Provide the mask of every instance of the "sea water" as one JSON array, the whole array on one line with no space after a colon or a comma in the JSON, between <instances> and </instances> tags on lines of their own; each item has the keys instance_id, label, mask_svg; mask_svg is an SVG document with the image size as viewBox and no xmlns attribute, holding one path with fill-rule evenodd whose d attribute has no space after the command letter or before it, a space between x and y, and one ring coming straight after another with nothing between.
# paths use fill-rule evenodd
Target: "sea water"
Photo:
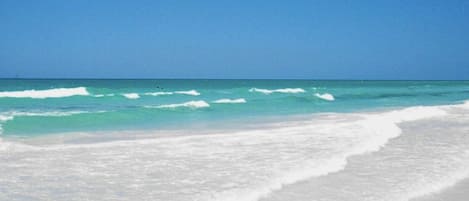
<instances>
[{"instance_id":1,"label":"sea water","mask_svg":"<svg viewBox=\"0 0 469 201\"><path fill-rule=\"evenodd\" d=\"M306 80L0 80L0 200L251 200L397 200L426 199L465 180L469 175L469 98L469 81L328 81Z\"/></svg>"}]
</instances>

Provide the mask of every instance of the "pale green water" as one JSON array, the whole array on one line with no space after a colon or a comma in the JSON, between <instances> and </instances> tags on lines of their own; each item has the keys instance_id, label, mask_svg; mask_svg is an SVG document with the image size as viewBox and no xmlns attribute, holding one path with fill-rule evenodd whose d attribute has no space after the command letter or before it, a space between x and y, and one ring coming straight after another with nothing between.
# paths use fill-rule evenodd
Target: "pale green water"
<instances>
[{"instance_id":1,"label":"pale green water","mask_svg":"<svg viewBox=\"0 0 469 201\"><path fill-rule=\"evenodd\" d=\"M304 80L0 80L0 124L3 129L3 135L33 136L52 133L77 131L151 129L168 128L217 121L245 119L258 119L267 116L278 116L294 114L305 114L323 112L349 112L379 108L421 105L450 104L469 99L469 81L326 81ZM55 91L38 91L65 88L67 97L52 97ZM316 96L315 93L332 95L335 100L326 100ZM214 103L221 99L238 99L238 103ZM131 94L127 98L123 94ZM34 92L24 90L39 90ZM183 104L187 105L172 105L170 104Z\"/></svg>"}]
</instances>

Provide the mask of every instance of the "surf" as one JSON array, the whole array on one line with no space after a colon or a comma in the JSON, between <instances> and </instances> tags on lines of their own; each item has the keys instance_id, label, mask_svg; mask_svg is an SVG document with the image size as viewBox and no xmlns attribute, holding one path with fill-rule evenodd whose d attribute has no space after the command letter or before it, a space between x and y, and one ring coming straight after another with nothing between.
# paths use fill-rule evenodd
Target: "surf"
<instances>
[{"instance_id":1,"label":"surf","mask_svg":"<svg viewBox=\"0 0 469 201\"><path fill-rule=\"evenodd\" d=\"M220 99L213 101L213 103L217 103L221 104L225 103L226 104L235 104L244 103L248 102L245 100L247 99L241 98L237 99Z\"/></svg>"},{"instance_id":2,"label":"surf","mask_svg":"<svg viewBox=\"0 0 469 201\"><path fill-rule=\"evenodd\" d=\"M300 88L286 88L270 90L269 89L253 88L252 88L248 91L253 92L257 92L262 93L268 95L274 93L290 93L294 94L299 93L305 93L306 91L304 89Z\"/></svg>"},{"instance_id":3,"label":"surf","mask_svg":"<svg viewBox=\"0 0 469 201\"><path fill-rule=\"evenodd\" d=\"M137 93L125 93L121 95L128 99L139 99L140 97L141 96Z\"/></svg>"},{"instance_id":4,"label":"surf","mask_svg":"<svg viewBox=\"0 0 469 201\"><path fill-rule=\"evenodd\" d=\"M205 108L210 107L210 103L209 105L207 102L200 100L198 101L190 101L182 103L171 104L167 104L156 106L145 106L146 108L150 108L171 109L180 108L182 107L194 109L201 108Z\"/></svg>"},{"instance_id":5,"label":"surf","mask_svg":"<svg viewBox=\"0 0 469 201\"><path fill-rule=\"evenodd\" d=\"M197 91L198 90L190 90L186 91L175 91L167 92L163 91L157 92L150 92L144 93L144 95L153 96L157 96L170 95L179 94L183 95L198 96L202 94Z\"/></svg>"},{"instance_id":6,"label":"surf","mask_svg":"<svg viewBox=\"0 0 469 201\"><path fill-rule=\"evenodd\" d=\"M345 169L349 157L378 151L386 145L388 141L401 135L400 123L424 119L445 117L448 113L445 107L437 106L418 106L383 112L341 114L337 113L319 114L310 118L300 120L268 123L253 129L222 130L214 133L194 130L181 132L191 134L160 138L151 138L100 143L55 145L40 147L24 147L9 144L4 150L19 151L25 154L30 151L39 152L46 160L41 164L48 167L61 168L47 164L53 163L54 159L66 153L77 167L93 167L93 161L100 161L100 165L107 167L100 171L118 171L123 178L145 176L137 173L151 170L137 168L152 165L152 174L164 181L171 181L171 183L164 183L165 187L175 190L190 189L204 193L187 197L182 193L175 197L169 192L159 194L157 200L175 199L180 200L190 199L235 201L256 201L282 189L286 186L315 177L325 176ZM168 104L163 108L192 107L206 107L206 101L194 101L178 104ZM90 175L84 174L81 178L86 181L100 182ZM123 181L127 185L147 185L136 181ZM121 160L103 160L111 156L120 156ZM138 169L130 173L124 171L131 166ZM173 175L167 175L167 171L181 170ZM251 175L249 180L244 179L247 174ZM83 156L79 150L86 150ZM125 159L133 158L131 163ZM199 189L212 189L209 191L203 191ZM150 159L157 157L157 162ZM80 186L74 186L75 189L80 189ZM155 170L162 170L161 174Z\"/></svg>"},{"instance_id":7,"label":"surf","mask_svg":"<svg viewBox=\"0 0 469 201\"><path fill-rule=\"evenodd\" d=\"M324 94L316 93L314 95L319 98L327 101L334 101L335 99L335 98L332 94L328 93L322 93Z\"/></svg>"},{"instance_id":8,"label":"surf","mask_svg":"<svg viewBox=\"0 0 469 201\"><path fill-rule=\"evenodd\" d=\"M77 87L75 88L58 88L42 90L36 90L12 91L8 91L0 92L0 98L31 98L35 99L56 98L60 98L74 96L87 96L91 94L87 91L86 87Z\"/></svg>"}]
</instances>

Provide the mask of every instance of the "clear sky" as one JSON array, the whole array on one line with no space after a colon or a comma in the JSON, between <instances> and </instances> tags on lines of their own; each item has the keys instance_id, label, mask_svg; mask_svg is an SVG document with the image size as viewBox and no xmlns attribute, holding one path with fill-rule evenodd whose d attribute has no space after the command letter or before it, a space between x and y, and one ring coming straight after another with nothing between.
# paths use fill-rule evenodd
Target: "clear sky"
<instances>
[{"instance_id":1,"label":"clear sky","mask_svg":"<svg viewBox=\"0 0 469 201\"><path fill-rule=\"evenodd\" d=\"M222 0L206 1L104 1L0 0L0 77L79 78L290 78L313 79L469 79L469 1L418 0L412 1L391 0L387 1L276 1L272 0L226 1Z\"/></svg>"}]
</instances>

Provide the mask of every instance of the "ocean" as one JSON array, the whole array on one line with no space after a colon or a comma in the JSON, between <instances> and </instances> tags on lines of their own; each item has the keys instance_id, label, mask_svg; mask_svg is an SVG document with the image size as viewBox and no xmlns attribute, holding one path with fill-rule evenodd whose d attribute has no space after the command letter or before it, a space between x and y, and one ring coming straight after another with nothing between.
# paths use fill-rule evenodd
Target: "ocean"
<instances>
[{"instance_id":1,"label":"ocean","mask_svg":"<svg viewBox=\"0 0 469 201\"><path fill-rule=\"evenodd\" d=\"M467 200L469 183L469 81L376 81L290 80L223 80L179 79L116 80L68 79L2 79L0 83L0 200L155 200L170 201L195 200L246 201L269 200L351 200L389 201L410 200L414 201L437 200Z\"/></svg>"}]
</instances>

